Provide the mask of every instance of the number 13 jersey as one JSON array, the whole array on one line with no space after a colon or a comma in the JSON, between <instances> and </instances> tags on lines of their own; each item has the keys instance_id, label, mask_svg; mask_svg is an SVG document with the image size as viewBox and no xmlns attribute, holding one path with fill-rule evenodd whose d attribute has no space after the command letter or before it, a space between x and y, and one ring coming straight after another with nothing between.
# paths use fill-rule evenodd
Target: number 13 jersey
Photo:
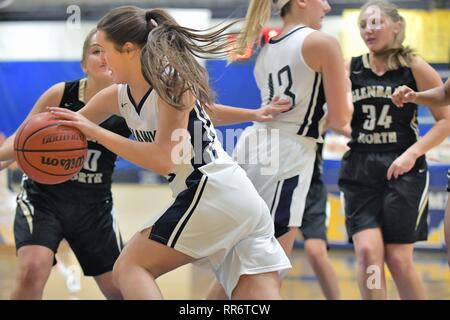
<instances>
[{"instance_id":1,"label":"number 13 jersey","mask_svg":"<svg viewBox=\"0 0 450 320\"><path fill-rule=\"evenodd\" d=\"M261 99L264 104L268 104L276 96L292 100L292 108L288 111L277 116L273 122L264 124L272 128L276 128L294 135L313 139L320 142L325 120L326 108L322 75L309 67L304 60L302 52L304 40L316 30L303 26L297 26L284 36L277 39L272 39L262 48L257 60L254 73L257 84L261 92Z\"/></svg>"},{"instance_id":2,"label":"number 13 jersey","mask_svg":"<svg viewBox=\"0 0 450 320\"><path fill-rule=\"evenodd\" d=\"M350 74L354 107L354 112L351 124L352 130L352 136L349 146L352 150L380 152L389 151L404 151L417 141L419 136L417 116L417 104L409 103L405 104L403 108L396 107L392 102L391 97L396 88L405 84L417 92L417 86L411 69L406 67L388 71L380 77L370 69L368 54L352 58Z\"/></svg>"}]
</instances>

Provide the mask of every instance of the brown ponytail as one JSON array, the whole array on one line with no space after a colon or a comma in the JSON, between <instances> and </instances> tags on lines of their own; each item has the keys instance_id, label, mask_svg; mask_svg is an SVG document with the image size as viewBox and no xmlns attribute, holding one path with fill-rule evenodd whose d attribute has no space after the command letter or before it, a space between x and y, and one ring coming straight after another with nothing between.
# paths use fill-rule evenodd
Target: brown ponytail
<instances>
[{"instance_id":1,"label":"brown ponytail","mask_svg":"<svg viewBox=\"0 0 450 320\"><path fill-rule=\"evenodd\" d=\"M205 107L214 103L214 97L208 83L208 74L195 58L226 57L234 44L229 38L233 33L224 33L237 22L231 23L220 28L214 28L203 31L182 27L166 12L160 8L147 11L136 7L120 7L111 11L98 23L98 29L104 32L109 39L121 48L126 42L136 43L142 50L141 57L141 68L143 76L163 100L174 107L180 109L185 107L182 102L184 93L190 91L197 100Z\"/></svg>"}]
</instances>

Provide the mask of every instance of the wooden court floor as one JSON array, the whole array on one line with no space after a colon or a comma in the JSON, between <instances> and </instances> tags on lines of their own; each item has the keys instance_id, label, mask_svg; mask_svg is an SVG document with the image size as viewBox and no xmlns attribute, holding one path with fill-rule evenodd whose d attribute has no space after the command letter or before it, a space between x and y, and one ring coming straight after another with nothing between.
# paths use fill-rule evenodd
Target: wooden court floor
<instances>
[{"instance_id":1,"label":"wooden court floor","mask_svg":"<svg viewBox=\"0 0 450 320\"><path fill-rule=\"evenodd\" d=\"M167 186L116 185L113 190L120 228L124 239L129 239L140 226L153 214L164 208L170 196L170 192ZM161 277L158 281L165 298L170 299L202 299L205 295L211 279L211 273L190 265L181 268ZM295 250L291 259L293 267L283 282L282 295L283 299L306 299L319 300L323 298L318 282L310 267L303 250ZM430 299L450 299L450 271L444 254L439 252L417 252L415 256L416 266L424 281ZM81 276L80 288L71 292L63 275L63 268L55 266L53 270L44 293L44 299L104 299L92 278ZM333 265L337 272L341 293L343 299L359 299L359 295L356 282L356 263L353 252L349 250L331 250L330 254ZM12 289L15 275L16 265L15 251L13 246L3 245L0 249L0 299L7 299ZM59 249L58 256L68 270L78 270L77 262L73 254L64 242ZM388 273L388 299L398 299L392 279Z\"/></svg>"}]
</instances>

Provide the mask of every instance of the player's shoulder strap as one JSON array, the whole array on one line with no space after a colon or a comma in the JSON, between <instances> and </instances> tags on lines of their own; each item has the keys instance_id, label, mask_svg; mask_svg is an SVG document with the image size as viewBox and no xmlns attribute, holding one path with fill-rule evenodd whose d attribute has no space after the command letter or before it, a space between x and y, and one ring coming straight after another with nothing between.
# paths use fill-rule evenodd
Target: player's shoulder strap
<instances>
[{"instance_id":1,"label":"player's shoulder strap","mask_svg":"<svg viewBox=\"0 0 450 320\"><path fill-rule=\"evenodd\" d=\"M364 68L363 57L363 55L360 56L354 57L351 58L351 60L350 67L351 71L358 71Z\"/></svg>"},{"instance_id":2,"label":"player's shoulder strap","mask_svg":"<svg viewBox=\"0 0 450 320\"><path fill-rule=\"evenodd\" d=\"M86 79L77 80L65 82L65 86L63 95L61 101L60 106L63 108L67 108L71 109L78 110L80 105L84 105L85 97ZM77 108L73 108L71 107L77 104Z\"/></svg>"}]
</instances>

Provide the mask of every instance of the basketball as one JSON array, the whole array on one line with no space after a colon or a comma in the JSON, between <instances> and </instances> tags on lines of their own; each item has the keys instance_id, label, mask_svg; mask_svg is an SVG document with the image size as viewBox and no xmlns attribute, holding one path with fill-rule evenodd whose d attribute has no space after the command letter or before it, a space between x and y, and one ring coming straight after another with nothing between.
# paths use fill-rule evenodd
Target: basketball
<instances>
[{"instance_id":1,"label":"basketball","mask_svg":"<svg viewBox=\"0 0 450 320\"><path fill-rule=\"evenodd\" d=\"M19 127L14 142L15 157L17 162L22 170L28 177L37 182L45 184L58 184L66 181L70 179L80 171L85 161L87 154L87 140L83 133L76 128L60 125L58 120L55 120L49 112L45 112L33 116Z\"/></svg>"}]
</instances>

